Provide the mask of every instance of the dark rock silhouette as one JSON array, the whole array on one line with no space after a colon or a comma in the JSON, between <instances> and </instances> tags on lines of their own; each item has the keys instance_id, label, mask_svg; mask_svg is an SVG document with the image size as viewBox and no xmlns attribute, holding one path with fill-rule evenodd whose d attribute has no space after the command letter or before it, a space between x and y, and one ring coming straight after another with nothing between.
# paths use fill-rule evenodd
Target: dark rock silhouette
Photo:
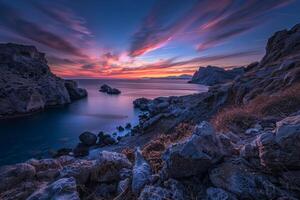
<instances>
[{"instance_id":1,"label":"dark rock silhouette","mask_svg":"<svg viewBox=\"0 0 300 200\"><path fill-rule=\"evenodd\" d=\"M50 70L47 64L47 61L44 53L40 53L34 46L28 46L9 43L7 44L0 44L0 118L12 117L32 113L52 106L68 104L77 99L83 98L87 96L87 92L83 89L78 88L76 82L69 80L66 81L54 75Z\"/></svg>"},{"instance_id":2,"label":"dark rock silhouette","mask_svg":"<svg viewBox=\"0 0 300 200\"><path fill-rule=\"evenodd\" d=\"M243 74L244 73L244 69L243 67L235 68L230 70L226 70L220 67L212 66L208 66L206 67L200 67L198 71L195 72L192 78L189 82L190 83L195 83L210 86L218 84L226 83L227 82L232 81L237 77Z\"/></svg>"},{"instance_id":3,"label":"dark rock silhouette","mask_svg":"<svg viewBox=\"0 0 300 200\"><path fill-rule=\"evenodd\" d=\"M110 87L109 85L103 84L100 88L100 90L98 91L112 95L117 95L121 93L121 91L115 88Z\"/></svg>"}]
</instances>

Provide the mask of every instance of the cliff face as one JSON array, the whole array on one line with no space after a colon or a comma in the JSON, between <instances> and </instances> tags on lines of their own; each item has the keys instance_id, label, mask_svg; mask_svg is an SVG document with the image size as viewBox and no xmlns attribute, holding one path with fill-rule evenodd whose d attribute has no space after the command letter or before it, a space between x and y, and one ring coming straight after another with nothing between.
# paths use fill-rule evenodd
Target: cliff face
<instances>
[{"instance_id":1,"label":"cliff face","mask_svg":"<svg viewBox=\"0 0 300 200\"><path fill-rule=\"evenodd\" d=\"M140 107L149 112L148 116L143 118L138 128L138 132L164 132L172 130L173 127L182 122L191 121L198 123L209 118L225 106L246 104L259 95L272 95L284 90L293 85L300 82L300 25L296 25L290 30L279 31L270 38L266 47L266 54L260 62L253 63L246 67L244 73L230 82L213 86L206 93L191 95L180 97L158 98L153 100L143 101L136 100L136 107Z\"/></svg>"},{"instance_id":2,"label":"cliff face","mask_svg":"<svg viewBox=\"0 0 300 200\"><path fill-rule=\"evenodd\" d=\"M45 54L41 53L33 46L29 46L13 44L0 44L0 118L25 114L46 108L52 106L61 105L69 103L73 100L84 97L87 95L85 90L77 88L77 85L72 81L66 81L56 76L50 71L45 58Z\"/></svg>"},{"instance_id":3,"label":"cliff face","mask_svg":"<svg viewBox=\"0 0 300 200\"><path fill-rule=\"evenodd\" d=\"M213 85L220 84L230 81L234 80L237 76L242 75L244 72L244 68L242 67L237 68L230 70L226 70L222 68L214 66L209 66L205 67L200 67L198 71L195 72L190 82L190 83L194 83L211 86Z\"/></svg>"}]
</instances>

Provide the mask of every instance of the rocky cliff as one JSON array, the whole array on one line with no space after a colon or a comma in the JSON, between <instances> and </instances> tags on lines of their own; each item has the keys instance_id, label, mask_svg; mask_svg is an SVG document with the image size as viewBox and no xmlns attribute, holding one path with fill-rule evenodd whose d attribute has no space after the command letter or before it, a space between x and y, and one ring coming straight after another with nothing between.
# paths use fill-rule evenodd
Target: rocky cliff
<instances>
[{"instance_id":1,"label":"rocky cliff","mask_svg":"<svg viewBox=\"0 0 300 200\"><path fill-rule=\"evenodd\" d=\"M210 86L214 85L219 84L225 83L229 81L232 81L237 77L243 74L244 73L244 69L243 67L235 68L230 70L226 70L220 67L212 66L208 66L206 67L200 67L198 71L195 72L192 78L189 82L189 83L193 83L205 85Z\"/></svg>"},{"instance_id":2,"label":"rocky cliff","mask_svg":"<svg viewBox=\"0 0 300 200\"><path fill-rule=\"evenodd\" d=\"M245 68L245 73L237 78L233 81L210 87L209 91L205 93L179 97L157 98L153 100L141 99L137 99L134 103L135 107L140 108L148 112L143 117L140 124L137 128L138 132L161 132L169 131L178 124L184 122L193 122L198 123L211 117L222 108L231 105L241 105L246 104L258 96L269 95L274 95L279 92L283 91L287 88L300 82L300 25L296 25L290 30L279 31L270 38L266 47L266 54L260 62L256 62L249 65Z\"/></svg>"},{"instance_id":3,"label":"rocky cliff","mask_svg":"<svg viewBox=\"0 0 300 200\"><path fill-rule=\"evenodd\" d=\"M53 106L66 104L76 99L82 98L87 96L87 92L83 89L78 88L75 82L70 80L66 81L56 76L50 71L45 58L45 54L41 53L33 46L18 45L9 43L10 44L0 44L0 118L11 117L30 113Z\"/></svg>"},{"instance_id":4,"label":"rocky cliff","mask_svg":"<svg viewBox=\"0 0 300 200\"><path fill-rule=\"evenodd\" d=\"M295 200L300 198L300 87L299 72L300 66L299 41L300 25L288 31L284 31L286 37L281 37L282 32L276 33L268 43L266 55L261 62L249 65L242 76L229 83L212 87L205 93L180 97L158 98L153 100L139 99L135 101L135 106L147 111L140 119L140 123L133 139L136 145L136 138L146 136L148 143L140 148L125 149L120 153L98 149L84 157L62 156L54 159L30 160L24 163L0 167L0 199L70 199L74 200L83 199L101 199L128 200L132 199L147 200L188 200L201 199L205 200L270 199L279 200L288 199ZM212 116L217 117L235 128L219 130L214 121L208 122ZM220 115L219 110L231 106L224 113L228 115ZM158 138L148 137L153 132L160 133ZM237 118L232 120L232 111L235 111ZM97 137L88 137L95 144ZM278 51L280 56L272 57ZM251 114L257 114L253 119ZM264 108L260 105L269 105ZM281 51L286 48L288 52Z\"/></svg>"}]
</instances>

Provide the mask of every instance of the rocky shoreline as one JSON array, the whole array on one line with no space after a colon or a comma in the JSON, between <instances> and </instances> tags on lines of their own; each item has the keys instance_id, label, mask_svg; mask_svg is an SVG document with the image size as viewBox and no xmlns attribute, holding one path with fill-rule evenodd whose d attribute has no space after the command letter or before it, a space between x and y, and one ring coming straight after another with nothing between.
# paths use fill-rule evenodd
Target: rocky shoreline
<instances>
[{"instance_id":1,"label":"rocky shoreline","mask_svg":"<svg viewBox=\"0 0 300 200\"><path fill-rule=\"evenodd\" d=\"M202 199L207 200L231 199L274 199L278 200L289 199L295 200L300 198L300 55L300 24L290 30L286 30L275 33L269 40L266 49L266 54L260 62L253 63L246 67L243 74L232 81L210 87L208 92L180 97L161 97L153 100L139 99L134 102L134 106L144 111L140 118L140 124L133 128L134 136L126 138L123 144L106 146L79 157L68 156L64 155L57 158L36 160L32 159L24 163L0 167L0 199L73 199L120 199L161 200L165 199L184 200ZM94 145L97 140L94 136L87 133L81 138L81 142Z\"/></svg>"},{"instance_id":2,"label":"rocky shoreline","mask_svg":"<svg viewBox=\"0 0 300 200\"><path fill-rule=\"evenodd\" d=\"M7 44L0 44L0 67L1 71L0 76L0 119L8 118L12 118L32 114L54 106L64 105L87 96L87 90L78 87L76 82L72 80L64 80L56 76L51 72L44 54L40 52L33 46L28 46L9 43Z\"/></svg>"}]
</instances>

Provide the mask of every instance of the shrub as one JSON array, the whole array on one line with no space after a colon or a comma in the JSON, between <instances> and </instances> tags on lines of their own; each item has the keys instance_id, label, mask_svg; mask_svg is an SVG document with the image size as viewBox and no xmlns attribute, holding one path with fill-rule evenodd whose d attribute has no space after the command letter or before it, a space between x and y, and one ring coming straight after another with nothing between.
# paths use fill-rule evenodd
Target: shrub
<instances>
[{"instance_id":1,"label":"shrub","mask_svg":"<svg viewBox=\"0 0 300 200\"><path fill-rule=\"evenodd\" d=\"M247 104L242 106L233 105L222 110L213 117L211 121L217 131L225 131L240 132L245 130L249 128L253 125L260 119L267 116L280 117L282 118L288 116L294 112L300 110L300 83L297 84L282 91L276 94L268 96L259 96L254 99Z\"/></svg>"}]
</instances>

